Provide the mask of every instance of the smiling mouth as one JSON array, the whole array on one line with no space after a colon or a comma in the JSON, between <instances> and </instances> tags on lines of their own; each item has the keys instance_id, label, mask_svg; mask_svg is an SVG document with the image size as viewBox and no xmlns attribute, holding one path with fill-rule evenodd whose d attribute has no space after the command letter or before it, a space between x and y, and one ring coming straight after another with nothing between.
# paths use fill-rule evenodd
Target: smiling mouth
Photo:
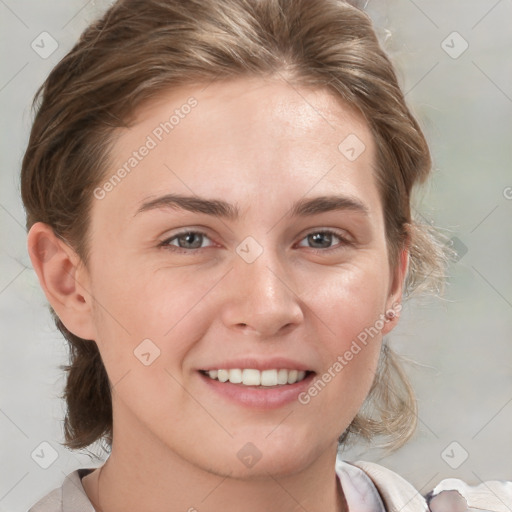
<instances>
[{"instance_id":1,"label":"smiling mouth","mask_svg":"<svg viewBox=\"0 0 512 512\"><path fill-rule=\"evenodd\" d=\"M234 368L232 369L204 370L200 370L200 373L212 379L223 383L228 382L234 384L240 384L244 386L258 387L260 388L282 386L294 384L304 380L307 376L314 372L300 370L278 369L270 369L261 371L256 369L249 369Z\"/></svg>"}]
</instances>

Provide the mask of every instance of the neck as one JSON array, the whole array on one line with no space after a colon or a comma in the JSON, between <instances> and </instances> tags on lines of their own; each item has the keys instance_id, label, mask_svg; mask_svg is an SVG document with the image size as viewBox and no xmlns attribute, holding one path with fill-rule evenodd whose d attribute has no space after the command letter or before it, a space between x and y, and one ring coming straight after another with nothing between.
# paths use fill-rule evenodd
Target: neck
<instances>
[{"instance_id":1,"label":"neck","mask_svg":"<svg viewBox=\"0 0 512 512\"><path fill-rule=\"evenodd\" d=\"M280 475L268 470L253 478L237 478L192 464L158 442L140 442L141 437L131 433L115 432L111 455L102 468L89 476L84 484L87 493L96 509L102 512L127 512L145 510L168 512L176 511L201 512L238 512L242 507L245 512L291 512L301 509L310 512L346 512L347 508L341 487L335 473L336 446L330 446L311 463L292 474Z\"/></svg>"}]
</instances>

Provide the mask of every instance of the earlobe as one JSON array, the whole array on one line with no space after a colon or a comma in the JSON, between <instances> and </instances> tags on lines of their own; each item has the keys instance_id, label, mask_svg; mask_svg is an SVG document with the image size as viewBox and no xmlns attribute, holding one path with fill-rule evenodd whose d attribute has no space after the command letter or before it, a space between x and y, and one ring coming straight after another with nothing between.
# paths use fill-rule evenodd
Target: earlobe
<instances>
[{"instance_id":1,"label":"earlobe","mask_svg":"<svg viewBox=\"0 0 512 512\"><path fill-rule=\"evenodd\" d=\"M38 221L30 229L27 238L27 249L34 269L47 299L58 316L70 332L84 339L94 339L93 319L90 296L83 292L89 287L86 272L80 272L80 281L84 280L85 282L79 282L77 275L80 259L73 249L56 236L50 225Z\"/></svg>"},{"instance_id":2,"label":"earlobe","mask_svg":"<svg viewBox=\"0 0 512 512\"><path fill-rule=\"evenodd\" d=\"M409 266L409 252L406 246L401 251L399 257L398 264L395 270L389 295L385 315L386 323L382 331L382 334L386 334L392 330L397 325L399 316L402 309L402 304L403 290Z\"/></svg>"}]
</instances>

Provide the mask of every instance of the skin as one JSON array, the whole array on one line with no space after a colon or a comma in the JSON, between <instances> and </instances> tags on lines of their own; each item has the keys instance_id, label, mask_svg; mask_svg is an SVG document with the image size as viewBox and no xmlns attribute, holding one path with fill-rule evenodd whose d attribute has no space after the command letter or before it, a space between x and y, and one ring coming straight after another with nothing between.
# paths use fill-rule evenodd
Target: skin
<instances>
[{"instance_id":1,"label":"skin","mask_svg":"<svg viewBox=\"0 0 512 512\"><path fill-rule=\"evenodd\" d=\"M107 180L172 112L194 95L199 104L103 199L94 199L91 213L92 251L88 269L82 265L76 254L44 224L36 223L29 232L28 243L32 262L46 296L67 328L78 336L97 342L113 388L114 439L111 456L103 467L83 479L84 490L95 505L105 511L165 510L238 511L293 511L302 507L311 512L347 510L343 494L334 473L337 439L354 418L368 392L375 374L382 338L397 322L392 319L306 406L297 400L272 410L257 410L239 405L210 390L196 370L237 357L287 357L303 363L321 376L363 331L400 300L408 255L403 251L396 269L389 266L382 208L374 174L375 148L370 132L362 117L326 90L292 86L280 79L245 78L225 82L174 89L141 109L132 128L121 130L112 151L112 164ZM228 201L240 209L240 219L231 220L169 207L134 214L144 201L170 192ZM294 201L333 194L349 196L361 202L369 211L336 210L302 217L289 215ZM183 228L206 233L200 249L180 248L176 237L169 247L160 246ZM160 356L146 367L133 353L142 340L149 338L160 349ZM356 134L367 149L352 162L337 147L349 134ZM264 250L254 262L248 264L235 250L250 235ZM252 468L242 464L236 453L249 442L256 446L262 457ZM330 227L349 241L333 237L316 243L306 236Z\"/></svg>"}]
</instances>

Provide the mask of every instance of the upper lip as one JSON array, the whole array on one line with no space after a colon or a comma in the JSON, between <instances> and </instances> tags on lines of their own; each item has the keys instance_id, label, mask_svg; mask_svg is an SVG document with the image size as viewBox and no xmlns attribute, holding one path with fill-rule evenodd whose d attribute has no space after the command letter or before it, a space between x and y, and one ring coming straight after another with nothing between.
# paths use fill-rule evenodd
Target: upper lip
<instances>
[{"instance_id":1,"label":"upper lip","mask_svg":"<svg viewBox=\"0 0 512 512\"><path fill-rule=\"evenodd\" d=\"M246 358L234 359L217 363L209 364L198 369L205 371L223 369L256 369L262 371L272 369L285 369L294 370L311 371L311 368L304 364L287 358L279 357L275 358L266 359Z\"/></svg>"}]
</instances>

